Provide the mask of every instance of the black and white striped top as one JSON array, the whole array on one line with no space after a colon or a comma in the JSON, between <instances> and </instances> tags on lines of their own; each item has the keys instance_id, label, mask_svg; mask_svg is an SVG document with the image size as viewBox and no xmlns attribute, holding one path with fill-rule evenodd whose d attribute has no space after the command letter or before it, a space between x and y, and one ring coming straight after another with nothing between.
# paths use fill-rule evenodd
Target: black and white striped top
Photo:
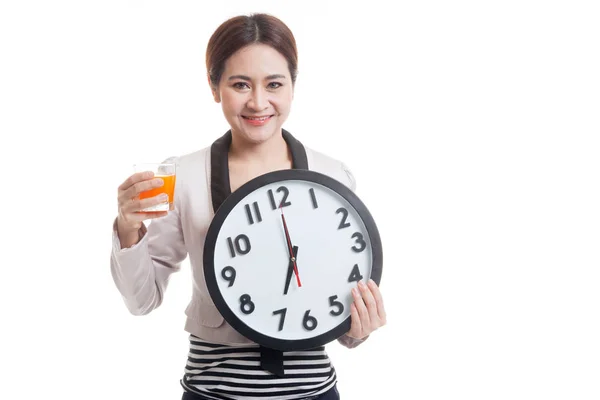
<instances>
[{"instance_id":1,"label":"black and white striped top","mask_svg":"<svg viewBox=\"0 0 600 400\"><path fill-rule=\"evenodd\" d=\"M181 383L185 391L193 392L210 399L245 399L250 398L280 400L307 398L320 395L334 386L336 382L336 373L323 346L305 351L287 351L283 353L284 377L279 377L261 368L259 347L255 344L232 346L205 342L194 335L190 335L190 348L184 376Z\"/></svg>"}]
</instances>

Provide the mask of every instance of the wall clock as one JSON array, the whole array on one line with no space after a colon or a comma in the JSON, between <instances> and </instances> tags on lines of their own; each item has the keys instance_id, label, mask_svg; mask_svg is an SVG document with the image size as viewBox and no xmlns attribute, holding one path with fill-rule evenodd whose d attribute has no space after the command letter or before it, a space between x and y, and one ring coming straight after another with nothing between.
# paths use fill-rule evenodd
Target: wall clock
<instances>
[{"instance_id":1,"label":"wall clock","mask_svg":"<svg viewBox=\"0 0 600 400\"><path fill-rule=\"evenodd\" d=\"M209 293L217 308L229 324L244 336L265 347L284 351L314 348L335 340L350 329L350 305L353 301L351 290L361 280L365 282L372 278L379 286L382 273L382 245L376 224L368 209L355 193L339 181L315 171L300 169L290 169L267 173L248 182L228 196L217 211L209 227L204 247L204 272Z\"/></svg>"}]
</instances>

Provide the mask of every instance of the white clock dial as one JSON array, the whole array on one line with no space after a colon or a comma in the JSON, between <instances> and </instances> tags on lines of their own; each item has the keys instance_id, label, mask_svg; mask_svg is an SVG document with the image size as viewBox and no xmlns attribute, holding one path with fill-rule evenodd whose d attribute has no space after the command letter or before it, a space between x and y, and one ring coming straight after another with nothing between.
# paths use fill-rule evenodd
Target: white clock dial
<instances>
[{"instance_id":1,"label":"white clock dial","mask_svg":"<svg viewBox=\"0 0 600 400\"><path fill-rule=\"evenodd\" d=\"M229 309L248 327L265 335L282 340L300 340L321 335L335 328L350 316L351 290L361 280L365 282L371 277L373 258L370 236L362 219L356 209L340 194L319 183L301 180L282 180L257 188L245 196L233 207L221 225L215 243L213 268L219 290ZM292 246L298 246L296 265L301 286L294 272L291 277L287 294L284 294L290 262L289 244L284 230L283 213Z\"/></svg>"},{"instance_id":2,"label":"white clock dial","mask_svg":"<svg viewBox=\"0 0 600 400\"><path fill-rule=\"evenodd\" d=\"M350 306L354 300L350 290L361 281L366 282L371 278L378 285L382 271L382 250L380 237L373 218L361 200L347 187L340 182L323 174L304 169L275 171L253 179L228 196L218 209L207 232L204 248L204 271L207 287L216 306L230 325L243 335L263 346L281 350L296 350L314 348L337 338L350 329Z\"/></svg>"}]
</instances>

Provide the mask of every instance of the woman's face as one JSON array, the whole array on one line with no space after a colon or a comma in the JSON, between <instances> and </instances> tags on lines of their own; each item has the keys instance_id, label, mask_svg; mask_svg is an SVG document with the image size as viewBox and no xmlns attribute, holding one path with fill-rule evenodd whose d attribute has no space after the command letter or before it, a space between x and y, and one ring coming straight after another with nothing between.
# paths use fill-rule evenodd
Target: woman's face
<instances>
[{"instance_id":1,"label":"woman's face","mask_svg":"<svg viewBox=\"0 0 600 400\"><path fill-rule=\"evenodd\" d=\"M224 115L231 127L232 133L245 142L253 144L258 144L266 141L275 135L281 133L281 128L288 116L293 98L293 87L286 59L277 51L269 46L261 44L254 44L243 48L232 55L225 63L225 68L217 88L213 90L213 95L216 101L221 103Z\"/></svg>"}]
</instances>

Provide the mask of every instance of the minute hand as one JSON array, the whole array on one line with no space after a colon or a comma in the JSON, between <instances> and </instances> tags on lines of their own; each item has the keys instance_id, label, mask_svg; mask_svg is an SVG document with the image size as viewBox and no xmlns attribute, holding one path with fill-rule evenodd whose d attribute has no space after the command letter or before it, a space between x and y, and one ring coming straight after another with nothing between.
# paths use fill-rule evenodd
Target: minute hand
<instances>
[{"instance_id":1,"label":"minute hand","mask_svg":"<svg viewBox=\"0 0 600 400\"><path fill-rule=\"evenodd\" d=\"M283 208L279 208L281 209L282 223L283 221L284 231L285 233L288 246L288 250L290 255L290 259L293 263L294 271L297 279L297 283L300 288L301 284L299 276L295 258L293 252L293 248L286 222L283 212Z\"/></svg>"}]
</instances>

